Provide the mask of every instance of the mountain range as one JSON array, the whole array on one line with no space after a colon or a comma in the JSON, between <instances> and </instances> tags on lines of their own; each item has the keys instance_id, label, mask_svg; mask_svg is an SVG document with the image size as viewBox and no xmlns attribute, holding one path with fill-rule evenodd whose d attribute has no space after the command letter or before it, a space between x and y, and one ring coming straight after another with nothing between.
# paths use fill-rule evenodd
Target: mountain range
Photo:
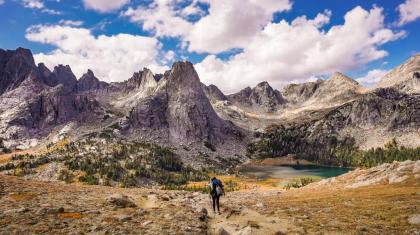
<instances>
[{"instance_id":1,"label":"mountain range","mask_svg":"<svg viewBox=\"0 0 420 235\"><path fill-rule=\"evenodd\" d=\"M329 79L285 86L281 91L272 88L266 81L253 88L247 87L234 94L226 95L214 85L207 86L201 83L193 65L189 62L175 62L171 69L162 74L155 74L147 68L134 73L132 77L123 82L107 83L102 81L95 76L93 71L89 70L78 80L69 66L59 65L51 71L42 63L36 65L30 50L19 48L15 50L0 50L0 147L24 149L56 142L64 138L81 138L85 134L96 132L111 133L117 137L142 142L147 142L173 148L184 160L194 164L201 165L211 162L223 163L227 158L240 162L247 160L246 145L257 138L255 134L262 131L270 124L292 125L298 123L308 123L310 132L353 137L361 148L381 146L392 138L399 140L405 146L420 146L420 55L416 55L400 66L389 72L375 88L365 88L352 79L338 72L333 74Z\"/></svg>"}]
</instances>

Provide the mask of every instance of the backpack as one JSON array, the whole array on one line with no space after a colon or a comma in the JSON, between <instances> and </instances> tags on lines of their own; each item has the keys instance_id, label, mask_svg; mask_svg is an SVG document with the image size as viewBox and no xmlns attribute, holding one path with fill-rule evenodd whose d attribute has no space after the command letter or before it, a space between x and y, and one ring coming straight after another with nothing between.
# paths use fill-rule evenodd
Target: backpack
<instances>
[{"instance_id":1,"label":"backpack","mask_svg":"<svg viewBox=\"0 0 420 235\"><path fill-rule=\"evenodd\" d=\"M223 187L222 189L220 180L216 179L214 180L209 183L209 187L212 195L219 196L223 194Z\"/></svg>"},{"instance_id":2,"label":"backpack","mask_svg":"<svg viewBox=\"0 0 420 235\"><path fill-rule=\"evenodd\" d=\"M219 186L221 185L217 185L216 188L216 195L219 196L223 194L223 189Z\"/></svg>"}]
</instances>

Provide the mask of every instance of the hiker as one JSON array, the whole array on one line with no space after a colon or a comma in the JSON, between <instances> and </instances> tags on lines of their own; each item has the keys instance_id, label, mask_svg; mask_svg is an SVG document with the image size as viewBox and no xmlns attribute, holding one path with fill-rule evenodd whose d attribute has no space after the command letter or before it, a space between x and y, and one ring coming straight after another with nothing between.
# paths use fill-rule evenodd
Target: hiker
<instances>
[{"instance_id":1,"label":"hiker","mask_svg":"<svg viewBox=\"0 0 420 235\"><path fill-rule=\"evenodd\" d=\"M220 213L220 207L219 202L220 196L225 194L224 191L223 187L224 187L221 181L215 177L213 177L210 181L209 185L210 189L210 193L212 200L213 210L215 214L216 212L216 206L217 204L217 209L219 215Z\"/></svg>"}]
</instances>

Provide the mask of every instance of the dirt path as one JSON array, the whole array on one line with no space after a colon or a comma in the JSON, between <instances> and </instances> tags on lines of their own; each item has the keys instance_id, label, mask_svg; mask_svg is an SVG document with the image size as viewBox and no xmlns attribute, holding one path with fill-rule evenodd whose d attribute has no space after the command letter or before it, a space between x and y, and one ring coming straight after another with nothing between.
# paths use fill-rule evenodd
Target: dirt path
<instances>
[{"instance_id":1,"label":"dirt path","mask_svg":"<svg viewBox=\"0 0 420 235\"><path fill-rule=\"evenodd\" d=\"M212 207L211 201L208 195L200 195L200 203L197 203L196 207L206 208L209 213L208 230L209 234L223 234L222 230L232 235L259 234L271 235L298 232L303 231L294 224L292 219L285 212L283 216L277 216L275 217L262 213L267 206L262 203L263 199L261 196L271 196L278 195L281 191L269 191L256 193L252 191L243 191L239 192L231 192L221 198L221 214L214 214Z\"/></svg>"}]
</instances>

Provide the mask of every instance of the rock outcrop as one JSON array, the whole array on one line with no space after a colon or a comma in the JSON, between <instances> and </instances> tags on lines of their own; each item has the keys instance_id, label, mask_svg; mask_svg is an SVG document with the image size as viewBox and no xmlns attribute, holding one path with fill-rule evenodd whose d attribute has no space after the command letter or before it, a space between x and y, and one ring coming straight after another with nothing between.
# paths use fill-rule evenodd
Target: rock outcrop
<instances>
[{"instance_id":1,"label":"rock outcrop","mask_svg":"<svg viewBox=\"0 0 420 235\"><path fill-rule=\"evenodd\" d=\"M292 84L285 87L281 93L290 104L300 107L311 106L316 106L314 108L329 107L344 103L357 97L361 92L361 86L354 80L336 71L328 80L319 80L312 82L297 84Z\"/></svg>"},{"instance_id":2,"label":"rock outcrop","mask_svg":"<svg viewBox=\"0 0 420 235\"><path fill-rule=\"evenodd\" d=\"M280 108L280 107L286 103L282 96L278 90L274 90L267 82L262 82L252 89L248 87L242 90L237 93L233 94L227 96L229 101L230 101L237 106L245 109L254 110L262 110L266 112L273 112Z\"/></svg>"},{"instance_id":3,"label":"rock outcrop","mask_svg":"<svg viewBox=\"0 0 420 235\"><path fill-rule=\"evenodd\" d=\"M377 85L378 89L379 88L393 87L399 90L410 94L415 93L420 94L420 55L415 55L409 59L404 63L386 74Z\"/></svg>"},{"instance_id":4,"label":"rock outcrop","mask_svg":"<svg viewBox=\"0 0 420 235\"><path fill-rule=\"evenodd\" d=\"M216 86L212 84L208 86L202 84L203 90L209 100L213 103L219 101L226 101L227 99L227 98L220 89Z\"/></svg>"},{"instance_id":5,"label":"rock outcrop","mask_svg":"<svg viewBox=\"0 0 420 235\"><path fill-rule=\"evenodd\" d=\"M169 75L158 82L154 79L153 74L147 71L143 82L139 87L140 91L143 96L130 111L129 118L130 125L135 129L139 128L147 132L151 132L158 133L159 138L168 140L173 143L188 143L200 141L209 141L215 143L222 143L227 139L231 138L238 134L239 130L232 125L224 121L217 116L205 94L196 72L192 64L188 62L176 62L170 71Z\"/></svg>"},{"instance_id":6,"label":"rock outcrop","mask_svg":"<svg viewBox=\"0 0 420 235\"><path fill-rule=\"evenodd\" d=\"M100 81L99 79L95 77L94 73L89 69L78 81L77 84L77 91L80 92L89 91L93 91L102 89L106 89L108 86L109 85L105 82Z\"/></svg>"},{"instance_id":7,"label":"rock outcrop","mask_svg":"<svg viewBox=\"0 0 420 235\"><path fill-rule=\"evenodd\" d=\"M1 81L4 86L3 92L0 96L0 136L9 147L27 146L28 141L36 144L49 134L55 127L73 121L79 121L86 124L97 121L97 118L102 115L103 111L96 100L92 97L76 94L76 87L77 81L69 66L57 66L52 73L42 63L38 67L33 63L31 51L23 49L18 49L15 51L7 51L0 59L6 66L0 72ZM11 71L14 67L15 71Z\"/></svg>"},{"instance_id":8,"label":"rock outcrop","mask_svg":"<svg viewBox=\"0 0 420 235\"><path fill-rule=\"evenodd\" d=\"M0 49L0 95L9 90L11 90L19 86L23 81L36 67L32 54L29 49L18 48L14 51L8 50L4 50Z\"/></svg>"}]
</instances>

